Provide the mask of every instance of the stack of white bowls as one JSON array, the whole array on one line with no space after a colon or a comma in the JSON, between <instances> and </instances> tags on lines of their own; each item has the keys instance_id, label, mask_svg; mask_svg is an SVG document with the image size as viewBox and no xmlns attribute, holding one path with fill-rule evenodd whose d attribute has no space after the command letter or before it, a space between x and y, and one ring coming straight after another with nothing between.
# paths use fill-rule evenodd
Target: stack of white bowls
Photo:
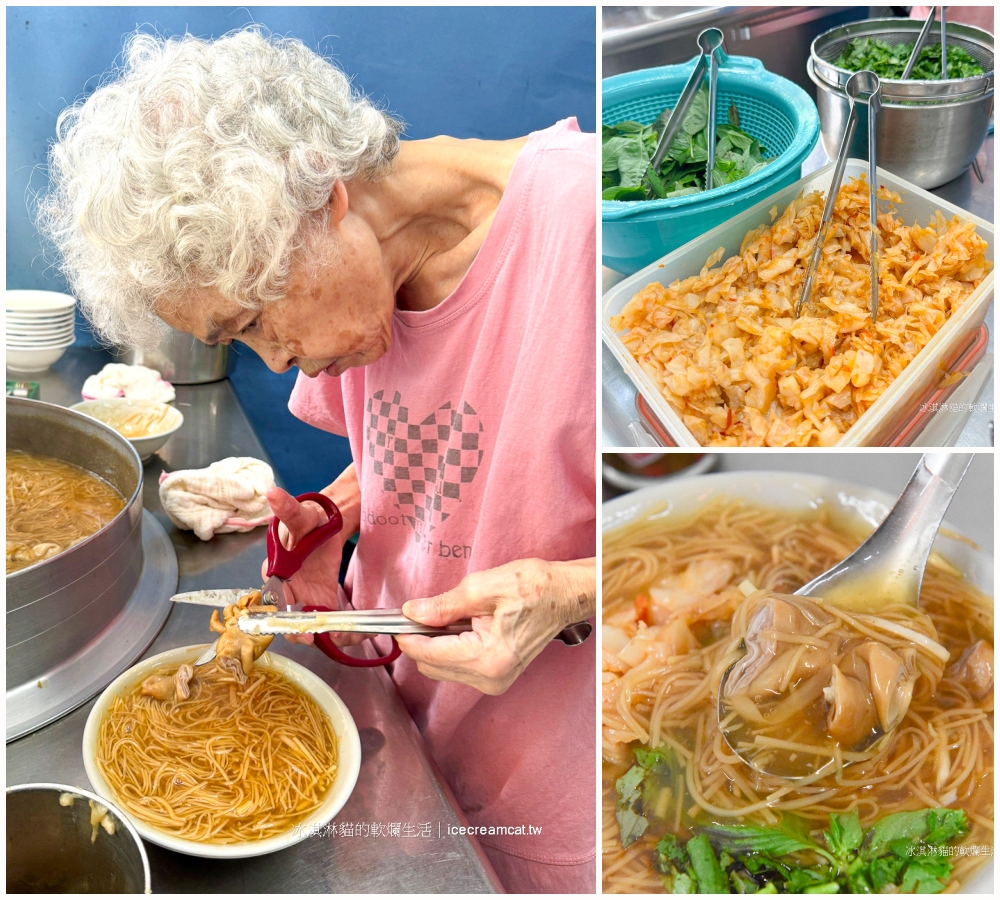
<instances>
[{"instance_id":1,"label":"stack of white bowls","mask_svg":"<svg viewBox=\"0 0 1000 900\"><path fill-rule=\"evenodd\" d=\"M33 290L7 290L5 299L6 369L17 374L30 374L44 371L61 357L74 340L74 315L76 302L73 297L61 293Z\"/></svg>"}]
</instances>

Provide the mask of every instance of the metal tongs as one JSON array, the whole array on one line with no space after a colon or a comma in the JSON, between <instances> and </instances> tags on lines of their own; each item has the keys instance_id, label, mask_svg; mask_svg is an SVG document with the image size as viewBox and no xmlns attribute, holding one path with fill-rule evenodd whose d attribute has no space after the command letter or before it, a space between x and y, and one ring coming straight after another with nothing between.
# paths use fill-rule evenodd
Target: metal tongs
<instances>
[{"instance_id":1,"label":"metal tongs","mask_svg":"<svg viewBox=\"0 0 1000 900\"><path fill-rule=\"evenodd\" d=\"M662 133L649 165L658 176L663 159L684 122L689 107L702 84L706 70L709 74L709 94L708 117L706 191L712 189L715 162L716 108L718 73L720 62L725 63L728 57L723 47L724 41L723 32L717 28L708 28L700 33L697 38L701 54Z\"/></svg>"},{"instance_id":2,"label":"metal tongs","mask_svg":"<svg viewBox=\"0 0 1000 900\"><path fill-rule=\"evenodd\" d=\"M336 661L349 666L368 667L388 664L398 658L401 652L393 637L391 653L374 659L353 657L343 652L329 636L328 632L348 632L368 634L410 634L443 635L456 634L472 630L471 621L463 620L441 628L421 624L404 616L401 610L384 609L364 610L334 610L321 606L307 606L300 610L293 610L293 597L286 593L285 584L301 567L309 555L343 528L343 518L337 506L323 494L310 492L296 497L300 502L309 501L317 503L328 516L327 522L306 535L290 550L285 548L279 538L279 522L276 517L268 524L266 580L261 589L261 604L276 607L278 612L245 612L236 623L242 632L255 635L316 633L315 645L325 654ZM196 590L174 595L170 601L219 607L238 603L241 597L254 592L254 588ZM569 625L554 637L567 645L580 644L590 636L594 626L585 621ZM216 642L195 662L196 666L208 663L216 656Z\"/></svg>"},{"instance_id":3,"label":"metal tongs","mask_svg":"<svg viewBox=\"0 0 1000 900\"><path fill-rule=\"evenodd\" d=\"M904 69L901 80L908 80L923 48L935 19L936 7L932 6L921 30L918 35L912 52ZM942 73L942 79L948 79L947 58L946 27L946 7L940 6L941 55Z\"/></svg>"},{"instance_id":4,"label":"metal tongs","mask_svg":"<svg viewBox=\"0 0 1000 900\"><path fill-rule=\"evenodd\" d=\"M253 635L265 635L340 632L349 632L367 634L418 634L434 636L459 634L473 630L471 621L466 618L442 627L428 626L408 618L398 609L350 610L301 612L295 611L250 613L239 618L237 624L240 631ZM581 643L589 637L593 627L587 622L578 622L562 630L553 638L570 646Z\"/></svg>"},{"instance_id":5,"label":"metal tongs","mask_svg":"<svg viewBox=\"0 0 1000 900\"><path fill-rule=\"evenodd\" d=\"M876 117L881 107L881 83L879 77L871 71L863 70L853 74L845 86L850 105L850 113L839 152L815 244L811 255L803 288L795 308L796 319L809 299L832 219L832 215L839 192L858 119L857 102L868 105L868 133L870 224L870 255L871 277L870 310L872 322L876 322L878 311L878 262Z\"/></svg>"}]
</instances>

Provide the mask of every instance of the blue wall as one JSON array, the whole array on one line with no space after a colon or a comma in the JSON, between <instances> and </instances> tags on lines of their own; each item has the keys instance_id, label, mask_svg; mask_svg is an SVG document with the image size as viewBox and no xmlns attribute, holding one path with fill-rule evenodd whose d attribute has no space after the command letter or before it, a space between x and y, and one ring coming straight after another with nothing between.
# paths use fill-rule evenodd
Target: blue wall
<instances>
[{"instance_id":1,"label":"blue wall","mask_svg":"<svg viewBox=\"0 0 1000 900\"><path fill-rule=\"evenodd\" d=\"M166 35L188 32L207 38L253 22L298 39L339 64L362 90L407 122L406 137L416 139L442 134L463 138L503 139L519 136L574 115L587 132L595 129L596 59L596 14L593 7L545 8L128 7L7 7L7 286L65 291L61 276L48 262L28 212L27 197L45 187L44 162L59 111L93 89L120 55L124 36L138 27ZM273 375L248 348L240 347L231 382L291 491L317 490L350 461L346 443L295 421L285 407L295 374Z\"/></svg>"}]
</instances>

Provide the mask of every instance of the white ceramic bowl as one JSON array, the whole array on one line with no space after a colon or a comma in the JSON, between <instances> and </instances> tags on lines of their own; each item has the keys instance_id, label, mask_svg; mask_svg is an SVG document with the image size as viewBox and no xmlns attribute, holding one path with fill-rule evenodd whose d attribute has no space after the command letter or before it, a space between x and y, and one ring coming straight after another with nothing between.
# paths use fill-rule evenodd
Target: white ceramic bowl
<instances>
[{"instance_id":1,"label":"white ceramic bowl","mask_svg":"<svg viewBox=\"0 0 1000 900\"><path fill-rule=\"evenodd\" d=\"M45 371L61 357L72 343L71 341L63 342L54 347L33 347L27 348L6 346L5 350L6 368L10 371L17 374L31 374Z\"/></svg>"},{"instance_id":2,"label":"white ceramic bowl","mask_svg":"<svg viewBox=\"0 0 1000 900\"><path fill-rule=\"evenodd\" d=\"M76 299L72 296L56 292L35 290L6 290L5 295L5 309L9 312L48 315L58 314L73 309L76 305Z\"/></svg>"},{"instance_id":3,"label":"white ceramic bowl","mask_svg":"<svg viewBox=\"0 0 1000 900\"><path fill-rule=\"evenodd\" d=\"M59 341L74 337L75 331L74 326L71 324L67 326L51 329L21 330L8 328L6 332L6 343L30 343Z\"/></svg>"},{"instance_id":4,"label":"white ceramic bowl","mask_svg":"<svg viewBox=\"0 0 1000 900\"><path fill-rule=\"evenodd\" d=\"M143 838L166 849L198 857L234 859L264 855L295 845L308 836L310 828L291 829L285 834L259 841L224 845L217 845L181 839L139 820L125 809L103 777L96 763L96 741L100 723L114 698L129 689L161 666L192 662L205 650L207 644L170 650L141 661L112 682L99 697L87 719L83 739L83 755L86 772L96 793L107 797L119 806ZM311 697L330 719L337 738L337 773L323 803L304 824L321 826L330 822L344 806L354 789L360 769L361 750L358 730L347 707L334 691L314 673L289 659L267 652L255 663L278 671Z\"/></svg>"},{"instance_id":5,"label":"white ceramic bowl","mask_svg":"<svg viewBox=\"0 0 1000 900\"><path fill-rule=\"evenodd\" d=\"M158 401L121 398L110 398L84 401L73 405L72 409L96 419L113 428L129 440L138 453L142 461L148 461L182 425L184 420L183 414L173 406ZM162 410L166 413L164 429L154 434L141 437L132 437L122 429L121 424L130 413L147 410L153 411Z\"/></svg>"},{"instance_id":6,"label":"white ceramic bowl","mask_svg":"<svg viewBox=\"0 0 1000 900\"><path fill-rule=\"evenodd\" d=\"M5 315L5 320L9 326L13 325L30 327L72 323L76 317L72 309L63 313L49 314L20 313L7 311Z\"/></svg>"},{"instance_id":7,"label":"white ceramic bowl","mask_svg":"<svg viewBox=\"0 0 1000 900\"><path fill-rule=\"evenodd\" d=\"M22 334L7 332L5 342L7 346L26 345L30 347L54 345L73 341L75 334L74 328L70 327L47 333L38 333Z\"/></svg>"},{"instance_id":8,"label":"white ceramic bowl","mask_svg":"<svg viewBox=\"0 0 1000 900\"><path fill-rule=\"evenodd\" d=\"M715 498L742 499L760 506L800 514L807 513L825 505L842 521L870 533L888 513L897 497L877 489L812 475L761 471L738 471L706 475L662 483L618 497L602 505L602 533L606 534L635 521L653 516L667 524L681 522ZM933 548L962 570L971 583L989 596L993 597L994 565L992 548L978 549L960 540L939 534ZM994 863L990 861L962 886L962 893L993 894ZM946 521L942 527L957 535L959 530Z\"/></svg>"},{"instance_id":9,"label":"white ceramic bowl","mask_svg":"<svg viewBox=\"0 0 1000 900\"><path fill-rule=\"evenodd\" d=\"M8 337L5 344L6 349L15 351L28 350L46 350L60 348L65 348L72 345L74 338L72 334L57 338L48 338L35 340L31 339L13 339Z\"/></svg>"}]
</instances>

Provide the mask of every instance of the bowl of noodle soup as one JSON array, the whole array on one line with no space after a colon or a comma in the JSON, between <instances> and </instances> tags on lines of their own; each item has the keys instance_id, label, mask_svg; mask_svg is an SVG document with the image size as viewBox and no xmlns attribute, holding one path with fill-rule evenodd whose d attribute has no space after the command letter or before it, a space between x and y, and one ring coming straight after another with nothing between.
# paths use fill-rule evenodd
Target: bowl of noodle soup
<instances>
[{"instance_id":1,"label":"bowl of noodle soup","mask_svg":"<svg viewBox=\"0 0 1000 900\"><path fill-rule=\"evenodd\" d=\"M129 441L144 462L149 460L183 424L184 416L178 409L166 403L152 400L121 398L110 398L84 401L73 405L72 409L96 419L112 428Z\"/></svg>"},{"instance_id":2,"label":"bowl of noodle soup","mask_svg":"<svg viewBox=\"0 0 1000 900\"><path fill-rule=\"evenodd\" d=\"M89 714L83 737L83 759L95 791L114 800L145 840L179 853L208 858L244 858L271 853L295 845L332 820L351 796L360 770L361 752L359 732L346 705L322 679L298 663L273 653L263 653L239 689L231 674L213 663L195 669L189 699L164 702L138 694L143 681L151 675L172 674L183 664L192 664L207 647L201 645L174 649L146 659L122 674L104 691Z\"/></svg>"},{"instance_id":3,"label":"bowl of noodle soup","mask_svg":"<svg viewBox=\"0 0 1000 900\"><path fill-rule=\"evenodd\" d=\"M602 681L602 891L606 893L674 892L663 841L695 844L692 835L707 836L721 860L725 847L715 837L734 826L784 827L793 818L822 846L821 829L830 827L831 814L859 814L862 829L895 812L945 808L965 811L970 831L952 847L954 867L944 888L949 892L992 893L993 863L986 855L973 855L972 846L993 845L993 796L992 679L988 695L971 699L948 668L932 690L918 682L908 711L874 761L844 765L838 773L797 788L795 780L760 776L728 749L719 732L718 679L749 582L757 588L788 594L848 554L884 518L896 498L876 489L809 475L757 471L714 474L646 488L603 504ZM945 523L936 540L921 594L920 612L934 624L938 641L951 651L949 667L966 644L993 641L993 548L979 548ZM656 782L638 781L639 805L629 806L627 774L636 772ZM753 876L774 893L768 874ZM667 753L650 763L657 748L667 748ZM642 619L642 607L654 609Z\"/></svg>"}]
</instances>

